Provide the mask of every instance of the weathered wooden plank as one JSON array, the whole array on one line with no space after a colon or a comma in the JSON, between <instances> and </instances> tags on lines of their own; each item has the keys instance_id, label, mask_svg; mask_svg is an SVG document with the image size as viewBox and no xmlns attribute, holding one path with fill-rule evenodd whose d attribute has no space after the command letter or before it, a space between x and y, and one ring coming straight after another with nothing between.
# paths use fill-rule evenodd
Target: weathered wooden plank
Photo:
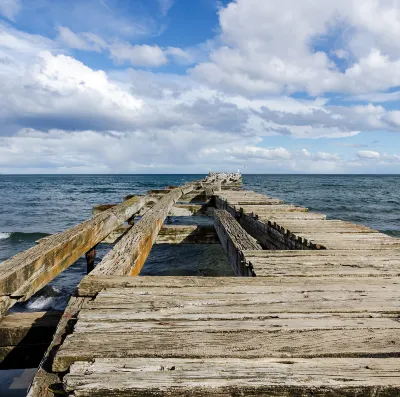
<instances>
[{"instance_id":1,"label":"weathered wooden plank","mask_svg":"<svg viewBox=\"0 0 400 397\"><path fill-rule=\"evenodd\" d=\"M400 275L400 252L389 250L375 251L377 250L361 251L352 250L342 251L329 250L307 251L287 251L250 251L244 252L245 259L252 267L256 275L261 277L280 276L291 277L295 276L304 277L349 276L368 276L372 277L392 276L396 276Z\"/></svg>"},{"instance_id":2,"label":"weathered wooden plank","mask_svg":"<svg viewBox=\"0 0 400 397\"><path fill-rule=\"evenodd\" d=\"M285 331L271 332L259 330L255 331L238 329L237 332L222 332L205 330L196 332L175 331L170 331L160 330L150 333L136 330L130 334L119 333L117 338L112 338L106 333L74 333L68 336L57 353L53 365L53 372L63 372L68 370L71 364L77 361L90 361L96 358L170 357L191 358L222 358L226 357L237 358L256 358L279 357L283 358L302 357L310 358L315 357L400 357L400 348L399 331L395 329L370 329Z\"/></svg>"},{"instance_id":3,"label":"weathered wooden plank","mask_svg":"<svg viewBox=\"0 0 400 397\"><path fill-rule=\"evenodd\" d=\"M53 339L45 354L36 374L28 391L27 397L53 397L54 393L50 390L58 390L62 389L62 384L61 377L57 374L52 372L52 368L54 357L67 334L71 333L76 321L78 313L87 298L79 298L72 297L69 302L59 322Z\"/></svg>"},{"instance_id":4,"label":"weathered wooden plank","mask_svg":"<svg viewBox=\"0 0 400 397\"><path fill-rule=\"evenodd\" d=\"M171 209L169 213L169 216L184 216L203 215L208 215L208 207L203 205L189 204L175 204Z\"/></svg>"},{"instance_id":5,"label":"weathered wooden plank","mask_svg":"<svg viewBox=\"0 0 400 397\"><path fill-rule=\"evenodd\" d=\"M362 291L366 288L385 289L396 291L400 284L399 277L393 277L370 278L360 277L349 278L337 277L331 277L320 279L316 279L312 277L269 277L267 280L263 277L246 278L226 277L219 278L211 277L174 277L162 276L164 277L150 276L129 278L121 276L115 276L95 275L91 274L83 278L78 288L78 292L79 296L88 297L94 297L101 291L105 289L122 288L132 289L133 295L136 291L143 294L146 289L155 291L159 288L164 288L177 293L179 288L184 294L186 288L197 288L207 293L209 289L214 291L217 287L220 292L226 290L236 294L242 291L249 293L253 292L258 293L263 290L267 293L272 290L292 290L293 288L305 291L312 289L327 291L342 291L344 295L349 288Z\"/></svg>"},{"instance_id":6,"label":"weathered wooden plank","mask_svg":"<svg viewBox=\"0 0 400 397\"><path fill-rule=\"evenodd\" d=\"M185 226L179 225L164 225L160 230L160 231L154 244L219 244L220 242L216 233L214 226L209 226L189 225Z\"/></svg>"},{"instance_id":7,"label":"weathered wooden plank","mask_svg":"<svg viewBox=\"0 0 400 397\"><path fill-rule=\"evenodd\" d=\"M264 207L269 213L290 212L297 212L306 213L308 212L308 208L285 204L277 205L269 204L271 205L258 205L258 207ZM224 209L228 210L227 206L232 208L232 209L236 208L236 211L239 212L241 208L245 208L250 205L241 204L241 205L236 204L231 204L229 201L227 202L217 194L215 202L218 209ZM253 210L249 213L254 212ZM254 205L249 206L253 207Z\"/></svg>"},{"instance_id":8,"label":"weathered wooden plank","mask_svg":"<svg viewBox=\"0 0 400 397\"><path fill-rule=\"evenodd\" d=\"M299 233L312 231L314 233L378 233L378 231L365 226L339 220L283 220L278 224L286 229L291 231L293 233Z\"/></svg>"},{"instance_id":9,"label":"weathered wooden plank","mask_svg":"<svg viewBox=\"0 0 400 397\"><path fill-rule=\"evenodd\" d=\"M183 194L181 198L179 200L180 203L201 203L206 202L207 198L204 189L202 190L195 190L191 192Z\"/></svg>"},{"instance_id":10,"label":"weathered wooden plank","mask_svg":"<svg viewBox=\"0 0 400 397\"><path fill-rule=\"evenodd\" d=\"M219 244L219 240L217 235L213 226L187 225L163 225L154 244ZM125 225L118 228L103 240L102 243L109 244L114 244L132 227L128 225Z\"/></svg>"},{"instance_id":11,"label":"weathered wooden plank","mask_svg":"<svg viewBox=\"0 0 400 397\"><path fill-rule=\"evenodd\" d=\"M241 395L249 396L288 397L312 396L319 397L336 397L340 396L353 397L396 397L400 391L399 365L400 361L397 357L384 360L371 358L363 359L354 358L294 359L286 360L269 358L253 360L237 359L177 359L137 358L135 359L97 359L92 362L81 362L73 364L70 372L65 378L66 390L78 397L131 396L148 396L150 391L152 395L163 396L181 395L198 397L207 396L231 397Z\"/></svg>"},{"instance_id":12,"label":"weathered wooden plank","mask_svg":"<svg viewBox=\"0 0 400 397\"><path fill-rule=\"evenodd\" d=\"M181 196L182 192L182 188L176 188L169 192L128 231L115 246L113 250L106 255L98 266L94 269L93 274L138 275L155 241L164 221L172 207Z\"/></svg>"},{"instance_id":13,"label":"weathered wooden plank","mask_svg":"<svg viewBox=\"0 0 400 397\"><path fill-rule=\"evenodd\" d=\"M239 224L227 211L221 210L214 210L214 222L216 231L223 248L228 256L228 259L234 271L237 276L248 277L254 276L251 266L248 266L243 257L243 250L256 250L261 248L254 238L248 235L244 229Z\"/></svg>"},{"instance_id":14,"label":"weathered wooden plank","mask_svg":"<svg viewBox=\"0 0 400 397\"><path fill-rule=\"evenodd\" d=\"M7 370L27 368L37 368L50 343L51 339L45 343L36 343L32 345L10 346L6 346L0 347L0 370ZM1 386L0 391L2 391Z\"/></svg>"},{"instance_id":15,"label":"weathered wooden plank","mask_svg":"<svg viewBox=\"0 0 400 397\"><path fill-rule=\"evenodd\" d=\"M62 314L62 312L56 312L51 312L16 313L11 313L4 317L0 322L0 347L23 345L30 345L36 343L50 343Z\"/></svg>"},{"instance_id":16,"label":"weathered wooden plank","mask_svg":"<svg viewBox=\"0 0 400 397\"><path fill-rule=\"evenodd\" d=\"M144 203L144 198L134 198L99 214L99 215L64 232L52 236L41 243L11 258L0 264L0 295L9 295L23 299L27 299L80 257L104 238L113 230L139 210Z\"/></svg>"},{"instance_id":17,"label":"weathered wooden plank","mask_svg":"<svg viewBox=\"0 0 400 397\"><path fill-rule=\"evenodd\" d=\"M188 314L222 314L228 311L245 314L258 313L258 315L284 312L291 313L303 312L310 313L325 312L329 313L382 312L400 312L400 303L395 299L398 295L396 291L388 291L384 289L375 291L367 289L361 290L321 291L309 290L303 291L299 288L294 291L279 291L267 293L259 289L255 289L253 294L237 293L216 294L208 289L208 296L203 292L199 294L189 290L180 291L172 295L173 291L163 292L149 289L148 293L152 292L164 300L161 302L156 302L150 297L137 294L130 293L123 297L124 291L118 290L121 296L109 297L102 297L84 306L89 309L131 310L139 313L151 310L158 311L172 315L177 312Z\"/></svg>"},{"instance_id":18,"label":"weathered wooden plank","mask_svg":"<svg viewBox=\"0 0 400 397\"><path fill-rule=\"evenodd\" d=\"M198 332L208 328L210 332L236 332L240 330L249 331L264 331L275 332L279 330L290 331L296 330L300 331L320 329L340 329L344 330L355 329L400 329L400 322L394 317L373 317L369 314L347 314L311 313L280 313L270 317L245 319L239 317L226 319L193 319L189 317L185 319L180 316L176 319L167 318L163 321L159 319L140 320L139 316L126 311L122 312L118 311L112 318L112 322L105 311L85 309L80 312L78 322L73 331L79 333L87 333L98 332L110 334L110 339L116 334L125 333L129 334L136 331L153 333L162 330L173 332L177 331Z\"/></svg>"}]
</instances>

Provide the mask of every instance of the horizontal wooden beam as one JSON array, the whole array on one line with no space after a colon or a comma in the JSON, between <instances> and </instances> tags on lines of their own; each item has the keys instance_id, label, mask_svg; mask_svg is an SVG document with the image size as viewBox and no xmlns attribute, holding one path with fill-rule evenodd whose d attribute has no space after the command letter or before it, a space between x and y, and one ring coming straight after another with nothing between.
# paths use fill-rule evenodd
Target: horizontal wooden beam
<instances>
[{"instance_id":1,"label":"horizontal wooden beam","mask_svg":"<svg viewBox=\"0 0 400 397\"><path fill-rule=\"evenodd\" d=\"M237 276L250 277L254 275L252 270L244 260L243 251L248 250L262 250L261 246L252 238L228 212L224 210L214 210L214 217L215 229L221 242L222 246L226 253L229 261L234 271Z\"/></svg>"},{"instance_id":2,"label":"horizontal wooden beam","mask_svg":"<svg viewBox=\"0 0 400 397\"><path fill-rule=\"evenodd\" d=\"M52 236L41 243L11 258L0 264L0 296L9 296L13 300L1 305L2 313L18 300L26 300L93 247L101 241L116 228L139 211L146 201L143 197L135 197L103 212L89 220L61 233Z\"/></svg>"},{"instance_id":3,"label":"horizontal wooden beam","mask_svg":"<svg viewBox=\"0 0 400 397\"><path fill-rule=\"evenodd\" d=\"M217 235L213 226L187 225L163 225L154 244L219 244L219 240ZM107 244L114 244L126 233L133 227L128 225L124 225L119 227L103 240L102 243Z\"/></svg>"},{"instance_id":4,"label":"horizontal wooden beam","mask_svg":"<svg viewBox=\"0 0 400 397\"><path fill-rule=\"evenodd\" d=\"M22 368L26 368L31 365L38 366L48 346L52 340L59 321L63 312L34 312L32 313L11 313L1 319L0 324L0 369Z\"/></svg>"},{"instance_id":5,"label":"horizontal wooden beam","mask_svg":"<svg viewBox=\"0 0 400 397\"><path fill-rule=\"evenodd\" d=\"M111 275L138 275L144 263L147 258L161 228L165 219L173 206L183 194L183 188L177 188L172 190L157 202L152 209L145 213L143 217L125 234L115 246L113 250L109 252L97 266L92 273L96 274ZM185 191L188 192L189 188L185 186Z\"/></svg>"},{"instance_id":6,"label":"horizontal wooden beam","mask_svg":"<svg viewBox=\"0 0 400 397\"><path fill-rule=\"evenodd\" d=\"M220 242L213 226L187 225L189 226L173 225L166 225L161 228L155 244L219 244Z\"/></svg>"}]
</instances>

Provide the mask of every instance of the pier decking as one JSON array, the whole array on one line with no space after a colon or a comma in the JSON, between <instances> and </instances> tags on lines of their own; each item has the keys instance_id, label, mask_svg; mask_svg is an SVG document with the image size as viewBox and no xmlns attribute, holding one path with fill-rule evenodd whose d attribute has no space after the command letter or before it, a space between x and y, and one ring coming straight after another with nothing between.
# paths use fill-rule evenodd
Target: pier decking
<instances>
[{"instance_id":1,"label":"pier decking","mask_svg":"<svg viewBox=\"0 0 400 397\"><path fill-rule=\"evenodd\" d=\"M47 238L32 249L31 254L22 253L0 265L0 295L4 313L15 301L27 298L41 285L101 241L116 242L113 248L81 282L59 322L57 330L29 391L29 397L52 396L54 391L75 397L92 396L247 396L296 397L301 396L392 397L400 396L400 241L366 227L338 220L326 220L324 215L253 192L241 190L239 176L213 174L206 180L150 192L144 197L131 198L122 204L97 209L93 219L69 232ZM153 245L157 243L220 243L237 277L137 277ZM193 226L166 226L162 223L171 213L175 216L193 214L213 214L215 229ZM77 237L79 230L89 235ZM143 215L138 222L134 215Z\"/></svg>"}]
</instances>

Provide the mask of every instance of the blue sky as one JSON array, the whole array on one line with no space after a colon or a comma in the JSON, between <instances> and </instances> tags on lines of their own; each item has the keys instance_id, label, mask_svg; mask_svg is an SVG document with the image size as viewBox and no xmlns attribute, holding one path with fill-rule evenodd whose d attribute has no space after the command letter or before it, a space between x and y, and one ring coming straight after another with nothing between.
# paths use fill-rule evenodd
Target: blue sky
<instances>
[{"instance_id":1,"label":"blue sky","mask_svg":"<svg viewBox=\"0 0 400 397\"><path fill-rule=\"evenodd\" d=\"M211 169L231 171L239 168L247 172L264 173L400 173L400 43L400 10L396 0L322 0L318 2L291 0L108 0L0 0L0 169L1 173L119 173L206 172Z\"/></svg>"}]
</instances>

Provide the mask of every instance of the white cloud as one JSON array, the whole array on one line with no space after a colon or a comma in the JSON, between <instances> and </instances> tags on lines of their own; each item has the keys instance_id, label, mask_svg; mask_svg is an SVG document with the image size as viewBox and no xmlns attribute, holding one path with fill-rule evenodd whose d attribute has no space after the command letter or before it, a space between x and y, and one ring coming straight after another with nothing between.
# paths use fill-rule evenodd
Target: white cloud
<instances>
[{"instance_id":1,"label":"white cloud","mask_svg":"<svg viewBox=\"0 0 400 397\"><path fill-rule=\"evenodd\" d=\"M14 21L16 16L19 12L21 8L21 1L19 0L1 0L0 3L0 14L12 21Z\"/></svg>"},{"instance_id":2,"label":"white cloud","mask_svg":"<svg viewBox=\"0 0 400 397\"><path fill-rule=\"evenodd\" d=\"M396 0L364 0L361 5L358 0L314 1L282 0L277 8L275 2L264 0L235 0L219 10L221 32L220 39L222 45L210 53L210 60L194 67L192 71L193 75L224 91L237 92L248 95L258 95L268 93L307 91L314 96L326 92L345 92L359 94L383 90L400 84L400 45L397 39L400 31L400 9ZM311 43L325 37L326 44L316 52ZM339 67L329 55L333 53L347 63Z\"/></svg>"},{"instance_id":3,"label":"white cloud","mask_svg":"<svg viewBox=\"0 0 400 397\"><path fill-rule=\"evenodd\" d=\"M361 159L379 159L381 156L379 152L373 151L359 151L357 154L357 156Z\"/></svg>"},{"instance_id":4,"label":"white cloud","mask_svg":"<svg viewBox=\"0 0 400 397\"><path fill-rule=\"evenodd\" d=\"M176 63L186 65L193 64L194 62L195 56L188 51L186 51L180 48L174 47L168 47L165 51L166 54L173 57Z\"/></svg>"},{"instance_id":5,"label":"white cloud","mask_svg":"<svg viewBox=\"0 0 400 397\"><path fill-rule=\"evenodd\" d=\"M340 161L341 159L341 157L339 155L325 152L319 152L315 154L313 158L314 160L329 161Z\"/></svg>"},{"instance_id":6,"label":"white cloud","mask_svg":"<svg viewBox=\"0 0 400 397\"><path fill-rule=\"evenodd\" d=\"M157 67L166 64L168 60L163 51L159 46L155 45L132 45L128 43L124 43L123 42L111 44L109 47L110 54L112 58L119 63L122 63L126 61L130 62L132 65L136 66Z\"/></svg>"},{"instance_id":7,"label":"white cloud","mask_svg":"<svg viewBox=\"0 0 400 397\"><path fill-rule=\"evenodd\" d=\"M107 43L100 37L94 34L87 33L76 34L66 27L61 26L58 28L59 32L59 39L70 48L89 51L93 51L100 52L108 47Z\"/></svg>"},{"instance_id":8,"label":"white cloud","mask_svg":"<svg viewBox=\"0 0 400 397\"><path fill-rule=\"evenodd\" d=\"M322 55L309 57L307 46L301 50L294 48L302 57L298 63L278 47L272 61L267 48L278 38L258 33L259 26L245 26L244 34L250 31L257 36L252 44L234 32L228 33L232 22L222 19L224 47L211 50L211 61L198 66L215 68L215 83L198 81L190 75L165 74L133 69L95 70L67 55L64 46L86 51L108 52L118 62L153 67L165 64L170 57L187 65L197 57L195 51L173 47L162 48L155 45L134 45L113 39L107 42L92 33L75 33L67 27L59 27L59 36L55 41L21 32L0 24L0 122L3 127L0 132L0 172L25 172L29 170L44 172L136 172L160 167L164 170L202 172L208 168L231 169L246 167L246 172L343 172L353 165L347 158L352 155L360 168L384 162L395 165L399 163L398 155L365 151L343 154L325 144L318 146L315 140L322 137L329 138L350 137L365 131L383 130L396 132L400 130L400 111L387 111L384 106L369 104L354 106L333 105L329 98L301 99L281 94L283 83L288 91L303 85L320 84L320 72L334 76L339 85L343 83L337 76L345 74L329 66L329 59ZM395 61L380 51L371 56L363 54L364 69L383 70ZM289 58L295 69L286 77L279 76ZM260 69L260 64L268 66L271 61L276 69L274 74ZM242 46L253 46L248 59L244 59ZM221 86L220 71L226 73L226 81ZM309 147L306 140L296 142L296 138L314 139ZM310 72L306 80L302 74L305 66ZM264 147L278 141L280 135L284 138L274 147ZM371 81L364 85L370 84L373 91L378 83ZM376 162L371 161L371 153L377 153ZM386 79L396 78L394 70ZM317 64L308 65L311 57ZM295 39L293 46L303 43ZM266 95L269 89L277 93ZM292 149L284 143L290 140Z\"/></svg>"},{"instance_id":9,"label":"white cloud","mask_svg":"<svg viewBox=\"0 0 400 397\"><path fill-rule=\"evenodd\" d=\"M69 28L60 26L58 39L70 48L80 50L100 52L105 51L109 51L110 56L115 62L120 64L127 62L134 66L157 67L164 65L168 62L166 55L169 51L165 51L156 45L133 45L127 42L116 41L108 43L100 37L94 34L88 32L76 33L72 32ZM177 57L184 57L185 51L176 49L170 53Z\"/></svg>"}]
</instances>

